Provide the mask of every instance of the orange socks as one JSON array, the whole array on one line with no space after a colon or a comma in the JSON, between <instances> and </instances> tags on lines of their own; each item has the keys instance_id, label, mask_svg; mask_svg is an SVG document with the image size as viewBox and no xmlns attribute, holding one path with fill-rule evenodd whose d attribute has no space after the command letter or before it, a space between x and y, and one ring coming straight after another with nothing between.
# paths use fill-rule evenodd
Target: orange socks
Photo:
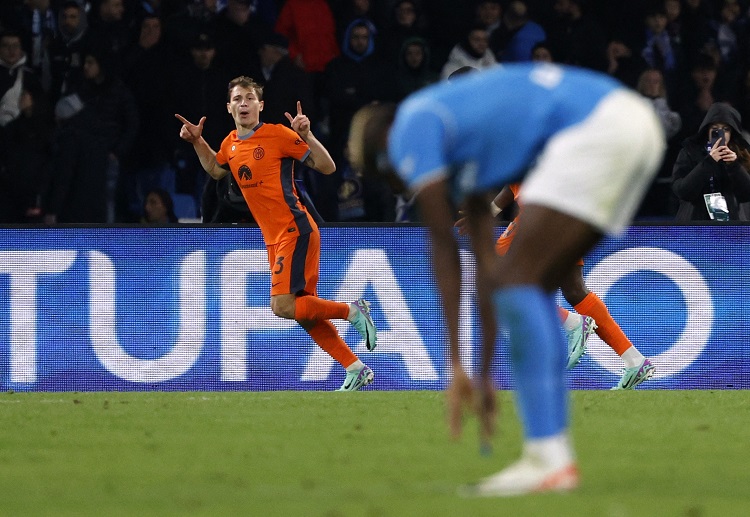
<instances>
[{"instance_id":1,"label":"orange socks","mask_svg":"<svg viewBox=\"0 0 750 517\"><path fill-rule=\"evenodd\" d=\"M580 314L592 317L598 326L596 330L597 335L620 356L628 349L633 346L631 341L627 337L612 317L603 301L595 294L595 293L591 292L573 308Z\"/></svg>"},{"instance_id":2,"label":"orange socks","mask_svg":"<svg viewBox=\"0 0 750 517\"><path fill-rule=\"evenodd\" d=\"M350 308L348 304L326 300L310 295L305 296L298 296L295 301L295 319L313 321L335 319L347 319Z\"/></svg>"},{"instance_id":3,"label":"orange socks","mask_svg":"<svg viewBox=\"0 0 750 517\"><path fill-rule=\"evenodd\" d=\"M345 368L357 361L357 357L340 337L335 327L330 321L324 320L318 320L314 326L307 331L316 344L327 353L335 360ZM311 298L309 295L301 298ZM296 300L299 302L300 298Z\"/></svg>"}]
</instances>

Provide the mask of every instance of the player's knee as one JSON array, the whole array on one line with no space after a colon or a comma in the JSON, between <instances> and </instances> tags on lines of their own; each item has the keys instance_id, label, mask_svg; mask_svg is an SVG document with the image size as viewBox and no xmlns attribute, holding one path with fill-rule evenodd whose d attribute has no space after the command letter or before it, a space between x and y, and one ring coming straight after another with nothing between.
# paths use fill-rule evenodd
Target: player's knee
<instances>
[{"instance_id":1,"label":"player's knee","mask_svg":"<svg viewBox=\"0 0 750 517\"><path fill-rule=\"evenodd\" d=\"M274 315L281 318L288 319L295 319L295 306L293 298L292 299L288 299L280 297L274 297L271 301L271 309Z\"/></svg>"}]
</instances>

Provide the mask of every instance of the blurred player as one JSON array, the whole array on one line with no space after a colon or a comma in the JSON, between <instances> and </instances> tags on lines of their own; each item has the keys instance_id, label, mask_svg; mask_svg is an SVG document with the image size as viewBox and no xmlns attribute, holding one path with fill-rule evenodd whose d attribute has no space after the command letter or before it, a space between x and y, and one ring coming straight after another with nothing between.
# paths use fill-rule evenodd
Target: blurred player
<instances>
[{"instance_id":1,"label":"blurred player","mask_svg":"<svg viewBox=\"0 0 750 517\"><path fill-rule=\"evenodd\" d=\"M560 287L563 296L578 313L570 312L561 307L557 307L568 341L568 354L567 369L573 369L579 362L581 357L586 351L588 337L595 331L603 341L621 357L624 363L623 375L613 390L630 390L653 376L655 368L649 359L645 358L627 337L612 316L603 301L586 286L583 275L583 259L579 259L575 266L563 280ZM505 186L490 204L490 212L496 216L512 204L519 195L520 183L514 183ZM496 241L495 250L500 255L505 255L513 241L518 215ZM460 234L465 233L465 217L456 222Z\"/></svg>"},{"instance_id":2,"label":"blurred player","mask_svg":"<svg viewBox=\"0 0 750 517\"><path fill-rule=\"evenodd\" d=\"M481 316L487 317L481 306L493 306L497 321L508 330L519 414L523 423L524 445L521 460L465 489L464 493L481 496L500 496L575 489L580 479L569 433L568 398L565 375L565 347L553 295L575 263L607 233L618 234L629 224L662 159L665 146L663 131L649 103L608 76L587 70L548 64L512 64L425 88L405 100L395 114L392 105L368 106L355 115L349 143L354 163L367 174L378 173L417 192L422 219L429 228L434 274L440 290L448 332L453 379L447 392L452 426L460 431L461 403L474 404L476 389L484 432L492 431L495 392L488 372L493 353L485 342L480 383L475 389L460 362L458 342L461 265L453 227L456 204L466 209L467 226L476 260L476 289ZM487 194L520 179L525 180L521 195L524 213L516 226L514 242L505 256L498 256L493 248L494 225Z\"/></svg>"},{"instance_id":3,"label":"blurred player","mask_svg":"<svg viewBox=\"0 0 750 517\"><path fill-rule=\"evenodd\" d=\"M242 76L229 82L227 108L237 127L223 141L219 151L215 152L201 136L206 117L202 117L196 126L178 114L174 115L183 123L179 136L193 145L203 167L210 176L218 180L230 172L239 186L250 210L261 231L267 248L271 277L271 309L276 316L297 321L320 347L346 369L346 378L339 391L354 391L374 381L373 371L358 358L340 337L330 319L347 319L363 337L368 350L373 350L377 343L376 329L370 316L369 303L362 299L350 304L324 300L317 297L316 288L319 274L320 236L317 225L299 199L294 182L294 160L298 161L326 175L335 172L335 165L326 149L311 132L309 119L304 115L298 101L296 117L286 113L292 129L279 124L264 124L259 118L263 108L262 87L249 78Z\"/></svg>"},{"instance_id":4,"label":"blurred player","mask_svg":"<svg viewBox=\"0 0 750 517\"><path fill-rule=\"evenodd\" d=\"M624 363L623 375L613 390L632 389L654 375L656 369L649 359L645 358L624 333L612 316L603 301L586 286L583 275L583 259L579 259L574 268L573 267L561 282L561 292L566 300L585 321L578 323L581 317L562 308L557 307L569 338L568 347L569 354L567 368L572 369L579 361L581 356L585 353L588 334L595 330L598 336L621 357ZM491 203L490 209L493 214L511 204L519 196L520 184L516 183L504 187ZM506 254L514 237L515 222L511 222L506 230L496 243L496 251L501 255ZM583 339L578 339L578 328L584 329L581 333ZM596 321L593 326L589 320Z\"/></svg>"}]
</instances>

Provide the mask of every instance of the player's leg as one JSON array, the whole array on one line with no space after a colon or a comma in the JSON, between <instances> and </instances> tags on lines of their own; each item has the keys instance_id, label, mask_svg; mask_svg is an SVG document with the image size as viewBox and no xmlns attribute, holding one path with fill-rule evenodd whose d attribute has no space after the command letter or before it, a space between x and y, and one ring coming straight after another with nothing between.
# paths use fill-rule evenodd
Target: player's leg
<instances>
[{"instance_id":1,"label":"player's leg","mask_svg":"<svg viewBox=\"0 0 750 517\"><path fill-rule=\"evenodd\" d=\"M271 307L274 314L282 318L308 322L331 319L348 319L365 338L367 347L371 350L376 346L377 336L375 327L370 316L369 302L361 299L351 303L337 302L318 298L315 291L319 275L320 241L320 234L316 231L309 234L288 239L268 248L269 263L272 274Z\"/></svg>"},{"instance_id":2,"label":"player's leg","mask_svg":"<svg viewBox=\"0 0 750 517\"><path fill-rule=\"evenodd\" d=\"M593 318L596 322L596 334L623 359L624 365L623 375L614 389L632 389L654 375L655 368L649 359L645 358L631 342L611 315L605 303L594 293L587 288L583 276L582 266L576 266L563 281L561 285L562 294L578 313Z\"/></svg>"},{"instance_id":3,"label":"player's leg","mask_svg":"<svg viewBox=\"0 0 750 517\"><path fill-rule=\"evenodd\" d=\"M568 433L568 397L565 373L565 345L553 296L562 276L574 265L576 260L599 239L600 234L586 223L546 207L527 205L519 221L515 239L506 256L501 257L496 277L498 288L494 296L497 319L510 335L511 359L516 389L516 400L524 431L524 453L520 461L479 483L474 489L478 495L509 495L526 493L538 490L566 490L574 488L578 481L574 454Z\"/></svg>"},{"instance_id":4,"label":"player's leg","mask_svg":"<svg viewBox=\"0 0 750 517\"><path fill-rule=\"evenodd\" d=\"M272 277L271 306L274 314L289 319L295 319L308 333L316 344L347 370L347 376L340 390L353 391L373 381L373 371L361 361L339 335L334 325L328 320L332 318L348 319L352 312L357 310L353 304L340 303L321 299L316 296L316 290L319 273L320 241L318 231L310 234L287 240L274 247L269 247L269 261L272 266Z\"/></svg>"},{"instance_id":5,"label":"player's leg","mask_svg":"<svg viewBox=\"0 0 750 517\"><path fill-rule=\"evenodd\" d=\"M543 490L563 490L575 487L578 479L573 452L568 436L568 418L562 333L557 330L555 309L551 295L580 258L597 242L603 233L617 234L629 224L662 159L664 148L663 131L650 106L640 96L622 89L608 96L587 119L552 138L523 184L520 200L524 207L513 244L498 272L499 288L495 296L498 318L511 332L511 358L516 381L519 411L523 420L525 437L524 454L521 460L479 484L475 491L483 495L508 495Z\"/></svg>"},{"instance_id":6,"label":"player's leg","mask_svg":"<svg viewBox=\"0 0 750 517\"><path fill-rule=\"evenodd\" d=\"M563 326L566 331L568 342L568 354L567 369L573 369L580 361L581 357L585 354L589 337L594 333L597 328L598 324L592 316L579 312L573 313L569 313L568 318L564 321ZM565 276L561 283L561 291L568 302L574 305L565 293L568 292L576 294L581 293L580 289L586 289L585 284L576 282L577 275L580 275L583 261L579 260L575 268L571 269L571 272Z\"/></svg>"},{"instance_id":7,"label":"player's leg","mask_svg":"<svg viewBox=\"0 0 750 517\"><path fill-rule=\"evenodd\" d=\"M568 355L567 368L571 369L577 365L581 356L586 352L586 341L596 326L595 322L577 313L571 312L561 307L558 307L558 312L562 326L566 336ZM495 250L498 255L505 256L513 241L515 226L515 221L511 223L495 243Z\"/></svg>"}]
</instances>

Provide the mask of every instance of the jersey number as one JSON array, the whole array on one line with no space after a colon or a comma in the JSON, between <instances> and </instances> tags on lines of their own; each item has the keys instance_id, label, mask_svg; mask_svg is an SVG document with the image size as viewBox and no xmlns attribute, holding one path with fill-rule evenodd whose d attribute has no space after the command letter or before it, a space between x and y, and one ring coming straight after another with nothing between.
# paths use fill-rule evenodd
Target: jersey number
<instances>
[{"instance_id":1,"label":"jersey number","mask_svg":"<svg viewBox=\"0 0 750 517\"><path fill-rule=\"evenodd\" d=\"M283 256L278 256L275 264L279 266L278 269L273 271L273 274L279 274L283 271L284 267L284 266L283 262L285 257Z\"/></svg>"}]
</instances>

